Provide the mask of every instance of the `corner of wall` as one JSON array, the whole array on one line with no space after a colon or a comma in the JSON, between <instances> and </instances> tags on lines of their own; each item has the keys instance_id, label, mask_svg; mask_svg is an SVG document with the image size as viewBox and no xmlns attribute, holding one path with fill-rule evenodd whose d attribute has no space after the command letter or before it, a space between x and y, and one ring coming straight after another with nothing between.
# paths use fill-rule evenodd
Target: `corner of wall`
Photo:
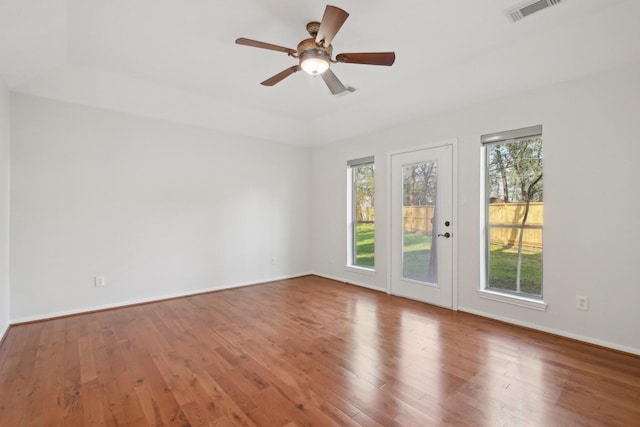
<instances>
[{"instance_id":1,"label":"corner of wall","mask_svg":"<svg viewBox=\"0 0 640 427\"><path fill-rule=\"evenodd\" d=\"M0 340L4 337L8 330L10 322L10 294L9 271L9 215L10 207L9 203L10 181L10 93L8 88L0 76Z\"/></svg>"}]
</instances>

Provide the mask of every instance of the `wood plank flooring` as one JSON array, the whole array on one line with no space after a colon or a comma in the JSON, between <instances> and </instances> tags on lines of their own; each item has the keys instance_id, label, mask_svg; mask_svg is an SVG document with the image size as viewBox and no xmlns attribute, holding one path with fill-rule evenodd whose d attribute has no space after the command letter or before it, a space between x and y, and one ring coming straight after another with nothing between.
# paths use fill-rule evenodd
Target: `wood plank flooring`
<instances>
[{"instance_id":1,"label":"wood plank flooring","mask_svg":"<svg viewBox=\"0 0 640 427\"><path fill-rule=\"evenodd\" d=\"M12 327L0 349L0 426L318 426L640 426L640 358L462 313L458 313L313 276Z\"/></svg>"}]
</instances>

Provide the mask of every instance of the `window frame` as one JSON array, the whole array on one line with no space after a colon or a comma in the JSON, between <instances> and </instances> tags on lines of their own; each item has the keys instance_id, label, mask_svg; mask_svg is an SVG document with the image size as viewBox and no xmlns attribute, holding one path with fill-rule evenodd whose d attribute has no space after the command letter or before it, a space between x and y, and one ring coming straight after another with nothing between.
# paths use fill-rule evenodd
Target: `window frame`
<instances>
[{"instance_id":1,"label":"window frame","mask_svg":"<svg viewBox=\"0 0 640 427\"><path fill-rule=\"evenodd\" d=\"M538 137L542 138L542 124L508 131L489 134L481 136L482 163L481 168L481 198L482 202L481 215L482 234L481 243L481 273L480 288L478 292L480 297L501 302L542 311L546 311L547 305L544 300L544 291L541 282L541 295L538 296L516 291L491 287L489 282L491 257L490 238L491 225L489 221L490 196L489 191L490 187L489 158L488 151L490 146L507 143L527 138ZM522 232L528 228L538 228L543 229L544 224L537 227L513 225Z\"/></svg>"},{"instance_id":2,"label":"window frame","mask_svg":"<svg viewBox=\"0 0 640 427\"><path fill-rule=\"evenodd\" d=\"M366 266L357 264L357 238L356 233L357 217L356 213L357 205L357 186L355 180L354 169L360 166L371 164L373 166L374 196L373 206L375 211L375 156L368 156L347 161L347 260L346 265L347 269L358 272L367 274L371 274L375 273L375 216L374 219L374 266Z\"/></svg>"}]
</instances>

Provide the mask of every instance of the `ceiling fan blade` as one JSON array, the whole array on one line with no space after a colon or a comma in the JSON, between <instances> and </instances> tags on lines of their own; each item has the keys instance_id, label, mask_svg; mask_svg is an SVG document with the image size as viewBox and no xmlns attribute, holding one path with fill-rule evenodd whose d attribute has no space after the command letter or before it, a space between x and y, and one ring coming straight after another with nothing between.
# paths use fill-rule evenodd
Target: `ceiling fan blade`
<instances>
[{"instance_id":1,"label":"ceiling fan blade","mask_svg":"<svg viewBox=\"0 0 640 427\"><path fill-rule=\"evenodd\" d=\"M332 69L327 69L321 76L324 81L333 95L336 95L348 90L331 70Z\"/></svg>"},{"instance_id":2,"label":"ceiling fan blade","mask_svg":"<svg viewBox=\"0 0 640 427\"><path fill-rule=\"evenodd\" d=\"M320 44L322 41L325 46L329 46L334 37L349 16L347 12L337 7L333 6L327 5L316 37L316 43Z\"/></svg>"},{"instance_id":3,"label":"ceiling fan blade","mask_svg":"<svg viewBox=\"0 0 640 427\"><path fill-rule=\"evenodd\" d=\"M265 86L273 86L281 81L287 77L293 74L301 69L299 65L295 65L286 69L281 72L260 83Z\"/></svg>"},{"instance_id":4,"label":"ceiling fan blade","mask_svg":"<svg viewBox=\"0 0 640 427\"><path fill-rule=\"evenodd\" d=\"M239 38L235 40L236 44L254 47L266 49L283 52L292 55L297 53L297 51L289 48L267 43L249 39L245 38Z\"/></svg>"},{"instance_id":5,"label":"ceiling fan blade","mask_svg":"<svg viewBox=\"0 0 640 427\"><path fill-rule=\"evenodd\" d=\"M336 57L336 62L361 64L391 66L395 60L395 52L373 52L371 53L346 53L338 54Z\"/></svg>"}]
</instances>

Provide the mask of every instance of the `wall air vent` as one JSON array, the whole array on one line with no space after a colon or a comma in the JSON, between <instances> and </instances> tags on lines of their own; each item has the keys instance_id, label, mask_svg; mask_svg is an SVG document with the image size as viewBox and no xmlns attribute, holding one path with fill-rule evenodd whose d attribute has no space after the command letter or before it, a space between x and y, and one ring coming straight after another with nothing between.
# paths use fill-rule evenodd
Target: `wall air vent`
<instances>
[{"instance_id":1,"label":"wall air vent","mask_svg":"<svg viewBox=\"0 0 640 427\"><path fill-rule=\"evenodd\" d=\"M511 8L505 11L506 15L514 22L522 19L532 14L548 7L553 6L561 2L563 0L530 0L516 7Z\"/></svg>"}]
</instances>

